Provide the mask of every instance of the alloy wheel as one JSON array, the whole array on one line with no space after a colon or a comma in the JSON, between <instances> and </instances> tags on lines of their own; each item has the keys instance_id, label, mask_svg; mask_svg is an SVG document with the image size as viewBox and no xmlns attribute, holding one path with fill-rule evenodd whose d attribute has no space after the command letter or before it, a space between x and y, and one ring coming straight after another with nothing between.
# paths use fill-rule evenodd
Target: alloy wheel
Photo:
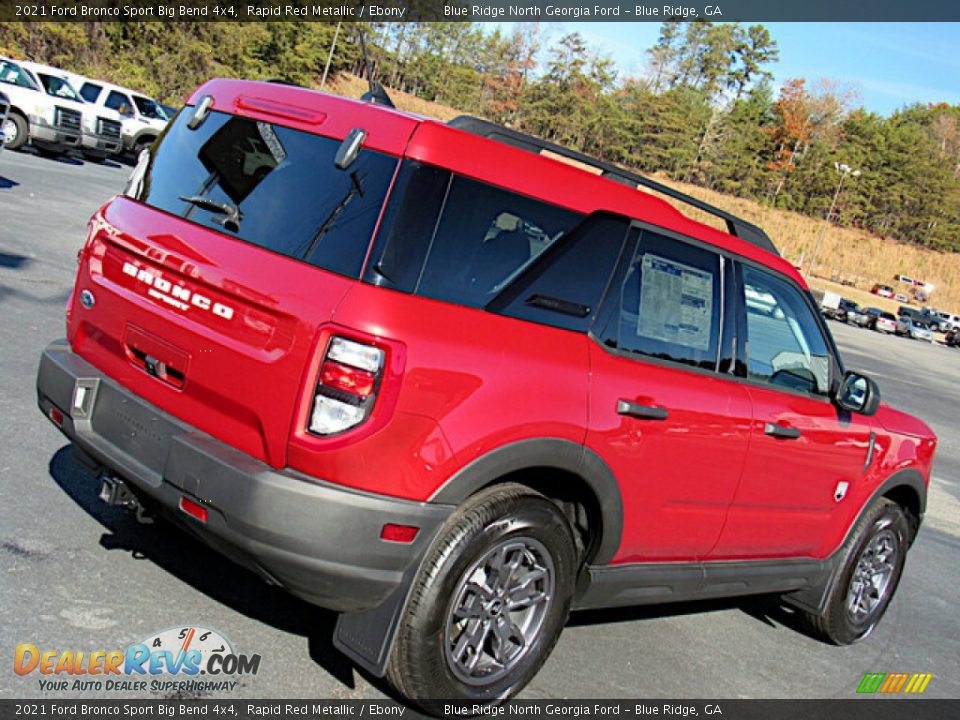
<instances>
[{"instance_id":1,"label":"alloy wheel","mask_svg":"<svg viewBox=\"0 0 960 720\"><path fill-rule=\"evenodd\" d=\"M553 560L543 544L534 538L513 536L494 545L464 573L449 609L445 627L444 644L447 663L453 673L460 681L470 685L487 685L504 676L517 666L537 641L555 594L555 573Z\"/></svg>"},{"instance_id":2,"label":"alloy wheel","mask_svg":"<svg viewBox=\"0 0 960 720\"><path fill-rule=\"evenodd\" d=\"M875 535L863 550L854 569L848 589L846 606L848 615L853 622L862 623L875 614L887 597L897 561L899 541L895 532L888 528Z\"/></svg>"}]
</instances>

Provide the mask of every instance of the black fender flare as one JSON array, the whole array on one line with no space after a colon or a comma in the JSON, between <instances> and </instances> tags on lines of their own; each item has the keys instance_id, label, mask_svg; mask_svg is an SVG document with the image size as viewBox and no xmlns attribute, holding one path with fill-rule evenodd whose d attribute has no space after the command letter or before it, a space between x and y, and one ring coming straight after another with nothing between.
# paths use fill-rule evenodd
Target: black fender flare
<instances>
[{"instance_id":1,"label":"black fender flare","mask_svg":"<svg viewBox=\"0 0 960 720\"><path fill-rule=\"evenodd\" d=\"M478 491L511 473L536 468L563 470L582 478L597 500L601 520L600 537L589 563L596 565L607 565L620 547L624 518L622 498L616 477L600 456L586 446L558 438L539 438L514 442L500 447L474 460L448 479L431 497L429 501L456 506Z\"/></svg>"},{"instance_id":2,"label":"black fender flare","mask_svg":"<svg viewBox=\"0 0 960 720\"><path fill-rule=\"evenodd\" d=\"M554 468L572 473L583 479L595 496L601 513L600 539L591 562L602 565L608 564L620 546L623 524L622 497L615 477L610 469L598 455L585 446L562 439L545 438L520 441L502 446L476 459L448 479L430 498L431 502L457 506L481 489L514 472L536 468ZM416 576L423 561L423 556L409 567L401 584L380 606L365 611L341 614L338 618L333 640L335 646L360 667L377 677L384 676L397 630Z\"/></svg>"},{"instance_id":3,"label":"black fender flare","mask_svg":"<svg viewBox=\"0 0 960 720\"><path fill-rule=\"evenodd\" d=\"M918 529L925 511L927 494L927 486L921 473L914 468L907 468L896 472L880 483L860 509L851 523L840 544L828 560L831 567L830 572L825 575L824 582L795 593L784 596L784 601L803 610L816 614L822 613L826 606L828 597L839 577L842 567L841 551L862 517L877 500L899 487L908 487L917 494L919 511L917 520Z\"/></svg>"}]
</instances>

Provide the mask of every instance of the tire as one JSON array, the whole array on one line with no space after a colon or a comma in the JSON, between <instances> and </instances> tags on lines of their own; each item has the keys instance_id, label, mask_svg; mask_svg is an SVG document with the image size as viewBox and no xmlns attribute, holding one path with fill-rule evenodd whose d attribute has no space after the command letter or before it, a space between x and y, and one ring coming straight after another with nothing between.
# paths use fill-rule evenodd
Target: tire
<instances>
[{"instance_id":1,"label":"tire","mask_svg":"<svg viewBox=\"0 0 960 720\"><path fill-rule=\"evenodd\" d=\"M21 148L29 140L29 130L27 122L23 117L15 113L10 113L5 119L2 127L4 144L7 149L14 150Z\"/></svg>"},{"instance_id":2,"label":"tire","mask_svg":"<svg viewBox=\"0 0 960 720\"><path fill-rule=\"evenodd\" d=\"M902 572L911 537L910 525L902 507L883 497L871 507L860 520L841 550L842 567L828 594L825 610L820 614L802 613L812 633L822 640L837 645L849 645L868 636L883 616L897 588ZM871 563L875 570L880 564L887 572L870 574ZM870 585L862 582L865 574L870 576ZM878 556L887 560L877 560Z\"/></svg>"},{"instance_id":3,"label":"tire","mask_svg":"<svg viewBox=\"0 0 960 720\"><path fill-rule=\"evenodd\" d=\"M539 670L552 650L568 618L575 582L578 558L573 533L565 516L553 502L522 486L511 484L493 487L472 497L448 522L428 552L414 584L398 630L387 669L387 678L399 694L430 712L439 712L443 707L432 707L431 701L452 700L484 704L504 701L519 692ZM507 587L501 591L496 567L509 569ZM521 606L509 612L510 600Z\"/></svg>"}]
</instances>

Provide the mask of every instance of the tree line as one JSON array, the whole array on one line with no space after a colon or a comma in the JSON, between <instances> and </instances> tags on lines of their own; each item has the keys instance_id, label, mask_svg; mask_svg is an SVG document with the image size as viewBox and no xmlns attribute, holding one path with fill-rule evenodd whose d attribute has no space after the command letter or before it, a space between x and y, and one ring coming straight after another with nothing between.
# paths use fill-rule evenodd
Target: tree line
<instances>
[{"instance_id":1,"label":"tree line","mask_svg":"<svg viewBox=\"0 0 960 720\"><path fill-rule=\"evenodd\" d=\"M826 215L839 180L837 162L861 171L846 181L832 218L835 222L941 250L960 252L960 107L946 104L905 106L888 117L862 109L854 93L829 81L789 80L775 93L770 68L778 56L777 44L763 25L664 22L655 46L637 52L646 69L639 77L620 77L612 61L575 33L557 37L549 25L520 24L510 33L469 22L406 23L269 23L8 23L0 26L0 52L30 57L138 88L161 99L177 101L210 76L274 78L316 87L329 61L331 73L370 71L383 85L499 122L616 163L817 217ZM364 30L369 58L362 57L356 34Z\"/></svg>"}]
</instances>

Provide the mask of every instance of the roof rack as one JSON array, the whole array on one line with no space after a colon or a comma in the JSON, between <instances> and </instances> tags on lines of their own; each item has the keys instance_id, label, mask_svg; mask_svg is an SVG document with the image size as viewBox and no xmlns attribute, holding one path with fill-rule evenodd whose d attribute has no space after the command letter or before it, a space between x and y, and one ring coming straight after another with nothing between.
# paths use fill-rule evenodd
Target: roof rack
<instances>
[{"instance_id":1,"label":"roof rack","mask_svg":"<svg viewBox=\"0 0 960 720\"><path fill-rule=\"evenodd\" d=\"M602 161L585 154L479 118L464 115L451 120L448 125L455 128L540 155L544 150L600 171L600 176L635 188L642 186L720 218L725 222L728 233L769 252L779 255L778 250L765 232L757 226L725 211L661 183Z\"/></svg>"}]
</instances>

